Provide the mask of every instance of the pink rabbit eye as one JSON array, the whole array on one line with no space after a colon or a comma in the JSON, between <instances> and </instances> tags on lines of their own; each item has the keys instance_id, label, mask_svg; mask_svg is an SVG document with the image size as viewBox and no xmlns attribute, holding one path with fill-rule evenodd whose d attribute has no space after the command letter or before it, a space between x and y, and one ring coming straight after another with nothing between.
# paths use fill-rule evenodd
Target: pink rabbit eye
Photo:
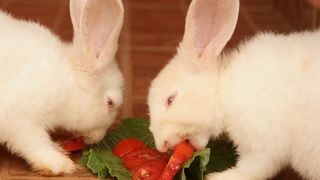
<instances>
[{"instance_id":1,"label":"pink rabbit eye","mask_svg":"<svg viewBox=\"0 0 320 180\"><path fill-rule=\"evenodd\" d=\"M176 94L172 94L174 95L169 96L167 100L166 104L168 107L171 106L171 105L173 102L176 96Z\"/></svg>"},{"instance_id":2,"label":"pink rabbit eye","mask_svg":"<svg viewBox=\"0 0 320 180\"><path fill-rule=\"evenodd\" d=\"M114 103L111 98L108 98L107 100L107 104L109 108L110 108L114 107Z\"/></svg>"}]
</instances>

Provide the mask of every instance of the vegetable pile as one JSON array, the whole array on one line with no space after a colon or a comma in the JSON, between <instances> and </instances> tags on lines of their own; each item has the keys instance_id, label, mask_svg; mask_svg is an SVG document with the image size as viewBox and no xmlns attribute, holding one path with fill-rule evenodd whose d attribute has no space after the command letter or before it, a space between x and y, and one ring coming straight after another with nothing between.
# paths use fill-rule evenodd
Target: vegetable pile
<instances>
[{"instance_id":1,"label":"vegetable pile","mask_svg":"<svg viewBox=\"0 0 320 180\"><path fill-rule=\"evenodd\" d=\"M194 151L193 147L189 143L185 141L179 144L175 147L172 155L169 160L169 154L160 152L153 148L148 147L141 141L137 139L133 138L128 138L120 142L114 147L112 151L115 156L122 158L124 166L131 171L132 176L134 180L172 180L182 167L185 162L192 158Z\"/></svg>"},{"instance_id":2,"label":"vegetable pile","mask_svg":"<svg viewBox=\"0 0 320 180\"><path fill-rule=\"evenodd\" d=\"M149 179L156 180L160 177L162 172L168 161L169 157L167 154L163 154L154 149L148 147L141 141L137 139L133 138L129 138L122 141L116 145L113 149L113 154L123 159L123 164L126 168L130 170L133 178L133 180Z\"/></svg>"},{"instance_id":3,"label":"vegetable pile","mask_svg":"<svg viewBox=\"0 0 320 180\"><path fill-rule=\"evenodd\" d=\"M203 180L206 173L213 172L220 172L236 164L237 156L233 144L225 138L221 138L215 141L209 143L208 147L202 151L198 151L194 152L193 148L185 141L175 147L172 155L158 152L155 148L153 136L148 129L149 125L147 120L141 119L125 119L117 129L110 130L101 142L97 144L88 147L83 153L80 163L88 168L100 178L113 177L121 180L144 179L140 176L147 175L149 180L156 179L168 180L170 179L181 180Z\"/></svg>"}]
</instances>

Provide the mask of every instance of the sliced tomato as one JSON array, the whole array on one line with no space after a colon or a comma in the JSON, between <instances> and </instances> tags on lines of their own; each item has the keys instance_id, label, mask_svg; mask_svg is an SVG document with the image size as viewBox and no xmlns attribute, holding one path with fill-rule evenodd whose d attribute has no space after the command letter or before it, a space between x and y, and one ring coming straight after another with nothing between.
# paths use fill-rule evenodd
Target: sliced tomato
<instances>
[{"instance_id":1,"label":"sliced tomato","mask_svg":"<svg viewBox=\"0 0 320 180\"><path fill-rule=\"evenodd\" d=\"M160 160L152 160L154 161L149 161L137 167L132 170L132 174L133 180L158 180L160 177L166 165L166 161Z\"/></svg>"},{"instance_id":2,"label":"sliced tomato","mask_svg":"<svg viewBox=\"0 0 320 180\"><path fill-rule=\"evenodd\" d=\"M185 162L192 158L194 152L194 148L186 141L183 141L183 142L177 145L174 149L173 153L160 178L158 179L163 180L172 180L182 167Z\"/></svg>"},{"instance_id":3,"label":"sliced tomato","mask_svg":"<svg viewBox=\"0 0 320 180\"><path fill-rule=\"evenodd\" d=\"M145 145L144 142L141 141L135 138L130 138L123 140L116 145L113 149L112 151L114 155L119 157L121 158L125 155L133 150L141 148L146 146Z\"/></svg>"},{"instance_id":4,"label":"sliced tomato","mask_svg":"<svg viewBox=\"0 0 320 180\"><path fill-rule=\"evenodd\" d=\"M140 165L146 162L156 160L161 160L167 163L169 159L169 155L158 151L156 149L152 149L145 147L143 148L137 149L130 152L123 157L123 163L125 167L131 170L131 169L135 168Z\"/></svg>"},{"instance_id":5,"label":"sliced tomato","mask_svg":"<svg viewBox=\"0 0 320 180\"><path fill-rule=\"evenodd\" d=\"M63 141L62 144L63 149L65 149L65 150L70 152L83 150L85 146L83 139L84 138L79 137L78 138L74 138L69 140Z\"/></svg>"}]
</instances>

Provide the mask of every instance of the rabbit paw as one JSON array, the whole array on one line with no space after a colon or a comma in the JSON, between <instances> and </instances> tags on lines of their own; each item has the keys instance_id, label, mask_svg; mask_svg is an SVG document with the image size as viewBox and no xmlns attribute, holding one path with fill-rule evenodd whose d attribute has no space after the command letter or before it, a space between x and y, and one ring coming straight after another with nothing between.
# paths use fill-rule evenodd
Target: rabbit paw
<instances>
[{"instance_id":1,"label":"rabbit paw","mask_svg":"<svg viewBox=\"0 0 320 180\"><path fill-rule=\"evenodd\" d=\"M51 161L45 163L43 162L36 162L32 163L32 168L37 172L42 175L47 176L57 176L62 175L71 174L78 169L78 168L72 160L66 157L62 157L58 158L51 158Z\"/></svg>"}]
</instances>

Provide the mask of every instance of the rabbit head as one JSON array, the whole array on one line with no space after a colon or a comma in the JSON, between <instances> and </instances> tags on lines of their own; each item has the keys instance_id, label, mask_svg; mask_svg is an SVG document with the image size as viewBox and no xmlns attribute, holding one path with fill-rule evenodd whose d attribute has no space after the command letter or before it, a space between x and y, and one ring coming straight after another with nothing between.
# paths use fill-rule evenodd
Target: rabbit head
<instances>
[{"instance_id":1,"label":"rabbit head","mask_svg":"<svg viewBox=\"0 0 320 180\"><path fill-rule=\"evenodd\" d=\"M220 56L221 52L233 33L237 22L239 7L239 0L193 0L190 5L186 18L185 33L182 41L175 56L164 68L152 82L149 92L148 102L150 114L150 129L154 136L157 148L161 151L172 149L175 145L183 140L188 140L197 149L201 149L205 147L211 137L219 135L224 129L224 125L219 114L221 108L219 105L218 90L221 65L222 60Z\"/></svg>"},{"instance_id":2,"label":"rabbit head","mask_svg":"<svg viewBox=\"0 0 320 180\"><path fill-rule=\"evenodd\" d=\"M93 143L102 139L105 134L108 127L113 123L118 109L122 103L123 78L115 60L115 56L118 46L118 41L123 22L124 12L123 6L121 0L70 0L70 10L71 18L74 30L74 34L73 43L67 48L68 56L72 69L75 84L66 103L65 113L69 122L63 125L66 129L78 131L85 139L87 143Z\"/></svg>"}]
</instances>

